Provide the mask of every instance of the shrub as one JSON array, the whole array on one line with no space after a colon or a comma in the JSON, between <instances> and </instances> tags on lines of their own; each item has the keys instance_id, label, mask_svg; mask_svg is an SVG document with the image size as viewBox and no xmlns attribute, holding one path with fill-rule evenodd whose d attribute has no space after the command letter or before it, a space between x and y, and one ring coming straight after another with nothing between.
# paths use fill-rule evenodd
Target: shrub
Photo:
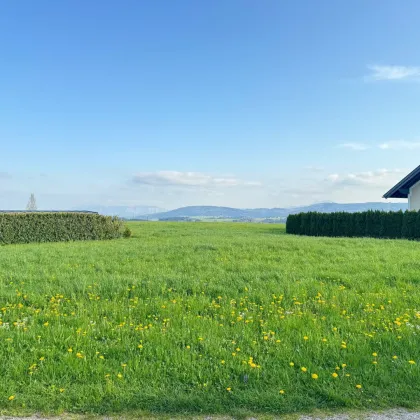
<instances>
[{"instance_id":1,"label":"shrub","mask_svg":"<svg viewBox=\"0 0 420 420\"><path fill-rule=\"evenodd\" d=\"M366 222L366 212L358 212L352 214L354 222L353 229L353 236L357 237L361 237L365 236Z\"/></svg>"},{"instance_id":2,"label":"shrub","mask_svg":"<svg viewBox=\"0 0 420 420\"><path fill-rule=\"evenodd\" d=\"M402 227L402 236L409 239L415 239L416 235L417 212L408 211L404 215Z\"/></svg>"},{"instance_id":3,"label":"shrub","mask_svg":"<svg viewBox=\"0 0 420 420\"><path fill-rule=\"evenodd\" d=\"M288 216L286 226L286 233L315 236L348 237L400 238L413 239L420 239L420 212L412 211L401 212L367 211L366 212L348 213L343 212L329 213L315 213L317 212L295 214Z\"/></svg>"},{"instance_id":4,"label":"shrub","mask_svg":"<svg viewBox=\"0 0 420 420\"><path fill-rule=\"evenodd\" d=\"M0 244L26 243L35 242L50 242L84 240L98 240L111 239L121 237L122 233L122 222L116 217L104 216L94 213L60 212L25 212L21 213L0 213Z\"/></svg>"},{"instance_id":5,"label":"shrub","mask_svg":"<svg viewBox=\"0 0 420 420\"><path fill-rule=\"evenodd\" d=\"M381 237L380 232L381 234L381 217L386 217L387 212L376 211L372 211L370 210L366 212L366 225L365 236L372 237Z\"/></svg>"},{"instance_id":6,"label":"shrub","mask_svg":"<svg viewBox=\"0 0 420 420\"><path fill-rule=\"evenodd\" d=\"M300 220L302 212L298 214L292 214L288 215L286 222L286 233L289 234L299 234L300 232Z\"/></svg>"},{"instance_id":7,"label":"shrub","mask_svg":"<svg viewBox=\"0 0 420 420\"><path fill-rule=\"evenodd\" d=\"M123 232L123 237L126 238L130 238L132 236L132 232L130 228L127 226L126 226Z\"/></svg>"}]
</instances>

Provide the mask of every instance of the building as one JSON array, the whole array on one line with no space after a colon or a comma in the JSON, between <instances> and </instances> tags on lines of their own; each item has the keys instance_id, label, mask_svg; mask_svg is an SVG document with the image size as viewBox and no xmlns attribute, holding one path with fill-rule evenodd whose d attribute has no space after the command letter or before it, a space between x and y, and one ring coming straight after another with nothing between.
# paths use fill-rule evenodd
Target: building
<instances>
[{"instance_id":1,"label":"building","mask_svg":"<svg viewBox=\"0 0 420 420\"><path fill-rule=\"evenodd\" d=\"M392 188L385 194L384 194L383 198L408 198L408 209L413 210L420 211L420 166L415 169Z\"/></svg>"}]
</instances>

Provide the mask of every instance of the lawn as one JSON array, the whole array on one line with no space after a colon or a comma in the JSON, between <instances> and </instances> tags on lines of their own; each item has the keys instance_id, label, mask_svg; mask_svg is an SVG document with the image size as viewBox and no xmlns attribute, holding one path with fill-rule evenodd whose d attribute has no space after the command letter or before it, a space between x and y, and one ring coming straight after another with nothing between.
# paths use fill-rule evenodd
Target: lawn
<instances>
[{"instance_id":1,"label":"lawn","mask_svg":"<svg viewBox=\"0 0 420 420\"><path fill-rule=\"evenodd\" d=\"M420 243L401 240L350 239L300 237L284 234L284 226L223 223L139 223L130 223L134 237L109 241L0 246L0 412L5 413L150 413L160 415L174 413L201 413L227 414L307 412L314 409L403 407L419 407L420 400Z\"/></svg>"}]
</instances>

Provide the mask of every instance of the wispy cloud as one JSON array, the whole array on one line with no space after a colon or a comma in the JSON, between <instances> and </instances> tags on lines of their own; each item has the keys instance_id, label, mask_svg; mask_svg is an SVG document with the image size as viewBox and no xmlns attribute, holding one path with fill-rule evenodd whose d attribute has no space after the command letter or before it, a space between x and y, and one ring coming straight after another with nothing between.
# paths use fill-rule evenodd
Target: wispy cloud
<instances>
[{"instance_id":1,"label":"wispy cloud","mask_svg":"<svg viewBox=\"0 0 420 420\"><path fill-rule=\"evenodd\" d=\"M328 181L337 186L352 186L375 187L385 187L394 183L401 175L404 171L397 169L379 169L379 170L360 172L341 174L334 173L329 175L327 178Z\"/></svg>"},{"instance_id":2,"label":"wispy cloud","mask_svg":"<svg viewBox=\"0 0 420 420\"><path fill-rule=\"evenodd\" d=\"M352 143L345 143L338 145L339 148L343 148L350 149L356 151L363 151L368 149L369 147L368 145L361 143L354 143L350 142Z\"/></svg>"},{"instance_id":3,"label":"wispy cloud","mask_svg":"<svg viewBox=\"0 0 420 420\"><path fill-rule=\"evenodd\" d=\"M379 65L369 65L368 68L371 72L366 79L378 81L393 80L393 81L400 80L420 80L420 67L410 66Z\"/></svg>"},{"instance_id":4,"label":"wispy cloud","mask_svg":"<svg viewBox=\"0 0 420 420\"><path fill-rule=\"evenodd\" d=\"M248 187L261 185L259 182L242 180L235 177L217 177L202 173L194 172L164 171L159 171L155 172L151 172L139 173L133 176L131 181L135 184L140 185L163 186L205 187L231 187L244 186Z\"/></svg>"},{"instance_id":5,"label":"wispy cloud","mask_svg":"<svg viewBox=\"0 0 420 420\"><path fill-rule=\"evenodd\" d=\"M380 149L387 150L413 150L420 149L420 142L413 142L401 140L397 140L399 141L391 141L383 143L378 146Z\"/></svg>"}]
</instances>

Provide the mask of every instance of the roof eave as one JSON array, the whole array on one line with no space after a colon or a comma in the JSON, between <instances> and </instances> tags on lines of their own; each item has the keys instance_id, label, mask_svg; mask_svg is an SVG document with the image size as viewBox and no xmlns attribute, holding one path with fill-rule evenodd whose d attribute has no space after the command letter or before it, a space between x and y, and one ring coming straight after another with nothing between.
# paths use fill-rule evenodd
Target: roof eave
<instances>
[{"instance_id":1,"label":"roof eave","mask_svg":"<svg viewBox=\"0 0 420 420\"><path fill-rule=\"evenodd\" d=\"M408 198L409 193L409 189L412 185L407 186L413 178L420 174L420 165L416 168L405 177L386 193L382 197L386 199L391 198Z\"/></svg>"},{"instance_id":2,"label":"roof eave","mask_svg":"<svg viewBox=\"0 0 420 420\"><path fill-rule=\"evenodd\" d=\"M397 190L396 192L392 191L388 191L387 193L383 195L383 198L387 199L392 198L408 198L408 194L402 194Z\"/></svg>"}]
</instances>

